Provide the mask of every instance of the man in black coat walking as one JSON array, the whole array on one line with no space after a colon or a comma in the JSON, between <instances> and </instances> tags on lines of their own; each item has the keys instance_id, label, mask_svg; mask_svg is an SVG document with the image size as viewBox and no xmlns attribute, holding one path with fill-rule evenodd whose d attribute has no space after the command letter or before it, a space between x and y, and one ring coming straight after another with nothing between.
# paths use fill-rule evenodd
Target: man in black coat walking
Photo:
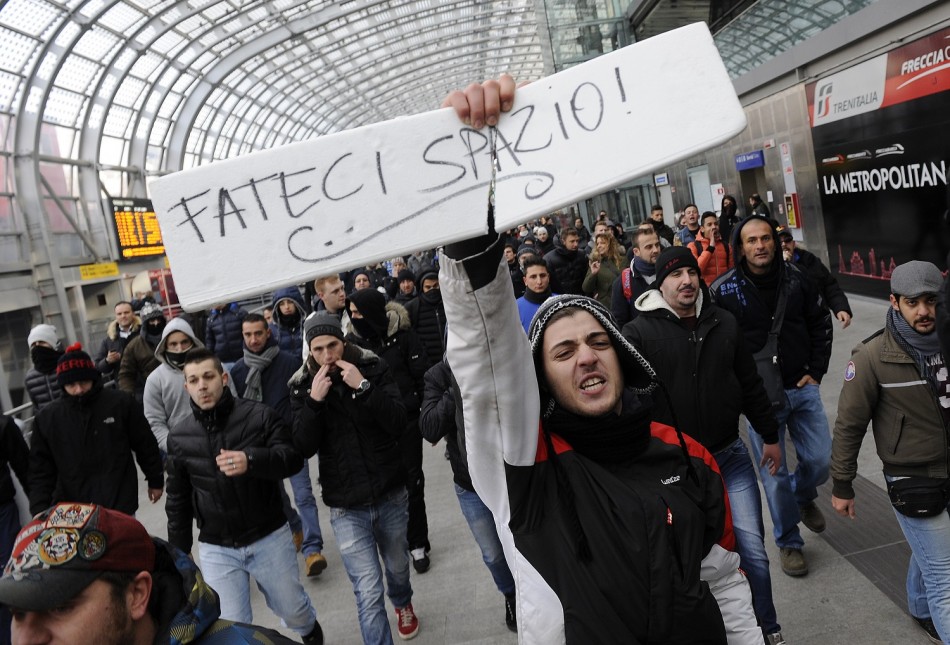
<instances>
[{"instance_id":1,"label":"man in black coat walking","mask_svg":"<svg viewBox=\"0 0 950 645\"><path fill-rule=\"evenodd\" d=\"M29 461L29 489L30 511L35 514L60 501L95 503L132 515L138 508L137 474L132 457L133 453L148 482L148 497L153 504L161 498L164 485L162 463L157 443L140 406L125 392L103 388L101 375L90 356L76 343L68 348L57 364L57 378L65 395L43 408L36 418Z\"/></svg>"}]
</instances>

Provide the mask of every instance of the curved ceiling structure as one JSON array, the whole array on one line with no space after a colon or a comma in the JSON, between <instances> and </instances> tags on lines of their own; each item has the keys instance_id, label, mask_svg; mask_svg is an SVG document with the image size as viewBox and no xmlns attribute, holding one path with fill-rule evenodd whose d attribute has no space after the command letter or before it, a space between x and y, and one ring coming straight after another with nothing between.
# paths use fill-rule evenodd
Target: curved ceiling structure
<instances>
[{"instance_id":1,"label":"curved ceiling structure","mask_svg":"<svg viewBox=\"0 0 950 645\"><path fill-rule=\"evenodd\" d=\"M42 231L48 250L66 265L114 257L105 219L104 197L145 197L147 177L436 107L449 89L508 70L519 79L534 79L629 43L622 0L159 0L5 0L0 15L0 270L36 267L36 231ZM715 36L734 77L874 0L759 0ZM663 24L665 12L683 12L674 0L653 1L650 20ZM691 0L694 12L709 11L709 1Z\"/></svg>"},{"instance_id":2,"label":"curved ceiling structure","mask_svg":"<svg viewBox=\"0 0 950 645\"><path fill-rule=\"evenodd\" d=\"M145 177L436 107L448 90L472 79L508 71L523 79L539 78L545 71L533 0L454 1L448 0L229 0L7 0L0 10L0 122L3 183L0 187L0 232L18 229L13 198L22 212L46 212L51 230L78 234L86 248L58 249L68 255L109 256L94 234L101 196L145 196Z\"/></svg>"}]
</instances>

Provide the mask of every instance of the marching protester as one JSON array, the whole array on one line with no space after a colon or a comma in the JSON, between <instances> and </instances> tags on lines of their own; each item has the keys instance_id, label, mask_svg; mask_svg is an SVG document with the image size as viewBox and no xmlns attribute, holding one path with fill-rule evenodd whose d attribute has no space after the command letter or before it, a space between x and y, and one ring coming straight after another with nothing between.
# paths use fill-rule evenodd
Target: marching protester
<instances>
[{"instance_id":1,"label":"marching protester","mask_svg":"<svg viewBox=\"0 0 950 645\"><path fill-rule=\"evenodd\" d=\"M564 295L548 299L537 312L525 337L511 295L510 278L489 208L487 235L445 247L439 257L448 323L448 357L459 386L467 432L465 440L473 485L504 531L508 561L515 564L520 638L527 642L549 643L632 642L723 643L762 643L762 635L754 618L748 584L739 570L726 493L713 456L673 427L651 422L651 394L659 391L654 369L616 328L606 307L584 296ZM444 103L475 127L496 122L500 109L511 108L515 81L505 74L500 79L451 93Z\"/></svg>"}]
</instances>

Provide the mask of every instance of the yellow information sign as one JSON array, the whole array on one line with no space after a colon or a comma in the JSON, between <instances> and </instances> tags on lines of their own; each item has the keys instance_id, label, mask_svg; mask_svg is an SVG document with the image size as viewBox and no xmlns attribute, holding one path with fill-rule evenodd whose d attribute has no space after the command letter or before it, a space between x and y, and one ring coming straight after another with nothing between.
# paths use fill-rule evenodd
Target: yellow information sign
<instances>
[{"instance_id":1,"label":"yellow information sign","mask_svg":"<svg viewBox=\"0 0 950 645\"><path fill-rule=\"evenodd\" d=\"M97 279L111 277L116 277L120 274L117 262L106 262L104 263L98 263L83 265L79 266L81 278L85 280Z\"/></svg>"}]
</instances>

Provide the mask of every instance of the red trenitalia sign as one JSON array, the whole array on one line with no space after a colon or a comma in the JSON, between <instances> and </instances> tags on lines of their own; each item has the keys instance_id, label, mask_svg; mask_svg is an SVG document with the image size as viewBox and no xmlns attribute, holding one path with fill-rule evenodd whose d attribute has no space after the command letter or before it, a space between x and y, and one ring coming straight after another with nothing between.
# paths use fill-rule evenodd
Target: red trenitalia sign
<instances>
[{"instance_id":1,"label":"red trenitalia sign","mask_svg":"<svg viewBox=\"0 0 950 645\"><path fill-rule=\"evenodd\" d=\"M943 270L950 245L948 227L950 144L950 68L950 29L945 29L805 86L831 268L846 289L876 296L886 296L891 272L896 265L915 259L932 261Z\"/></svg>"}]
</instances>

